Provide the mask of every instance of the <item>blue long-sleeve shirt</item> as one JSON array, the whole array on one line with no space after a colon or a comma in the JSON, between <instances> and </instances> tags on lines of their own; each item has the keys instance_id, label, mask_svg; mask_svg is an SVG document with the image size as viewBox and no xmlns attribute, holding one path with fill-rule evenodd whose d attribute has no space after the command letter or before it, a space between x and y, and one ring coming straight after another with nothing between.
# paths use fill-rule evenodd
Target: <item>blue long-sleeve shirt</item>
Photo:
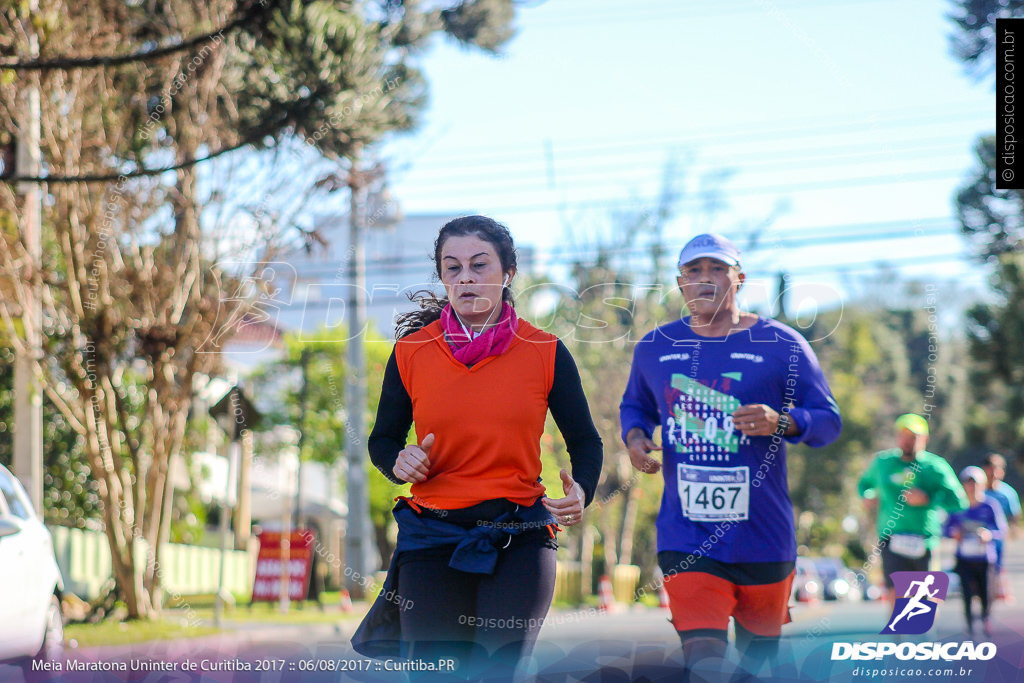
<instances>
[{"instance_id":1,"label":"blue long-sleeve shirt","mask_svg":"<svg viewBox=\"0 0 1024 683\"><path fill-rule=\"evenodd\" d=\"M786 441L819 447L835 441L841 430L840 414L813 350L798 332L777 321L761 318L750 328L724 337L703 337L691 331L688 317L655 329L641 340L635 348L630 378L619 409L623 441L631 429L638 427L650 436L659 424L662 431L664 491L657 522L658 550L687 552L725 562L790 562L796 558L795 529L787 482ZM781 412L785 406L800 431L796 436L746 437L733 424L732 414L740 405L763 404Z\"/></svg>"},{"instance_id":2,"label":"blue long-sleeve shirt","mask_svg":"<svg viewBox=\"0 0 1024 683\"><path fill-rule=\"evenodd\" d=\"M943 531L945 536L952 537L954 532L958 531L962 534L956 550L957 557L970 560L986 560L991 563L995 563L997 559L997 543L1005 538L1008 526L1005 515L998 505L989 500L985 500L967 509L951 513L944 524ZM991 541L982 541L978 533L981 528L987 529L991 534Z\"/></svg>"}]
</instances>

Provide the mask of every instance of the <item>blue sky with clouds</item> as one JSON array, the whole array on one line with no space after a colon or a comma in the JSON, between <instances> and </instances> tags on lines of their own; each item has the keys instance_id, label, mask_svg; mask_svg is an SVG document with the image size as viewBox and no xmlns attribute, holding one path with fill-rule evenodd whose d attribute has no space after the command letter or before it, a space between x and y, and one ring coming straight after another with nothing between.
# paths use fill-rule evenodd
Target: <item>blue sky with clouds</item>
<instances>
[{"instance_id":1,"label":"blue sky with clouds","mask_svg":"<svg viewBox=\"0 0 1024 683\"><path fill-rule=\"evenodd\" d=\"M958 278L980 289L984 271L969 263L953 217L952 195L972 167L974 138L995 128L992 84L972 81L950 54L950 3L921 0L901 2L870 1L744 0L720 5L705 2L650 0L626 3L601 0L551 0L519 9L517 34L499 58L487 56L439 40L421 62L430 84L431 103L418 132L395 139L383 149L392 169L391 188L408 213L480 211L508 222L519 242L552 249L564 248L567 226L578 235L606 223L609 210L653 207L669 159L675 162L678 211L665 234L675 250L693 233L710 229L737 236L753 278L788 269L797 279L824 281L843 295L884 261L908 276L926 280ZM720 188L715 211L709 216L701 192L710 185ZM757 246L744 235L771 215L773 220ZM902 239L871 239L889 233L905 235Z\"/></svg>"}]
</instances>

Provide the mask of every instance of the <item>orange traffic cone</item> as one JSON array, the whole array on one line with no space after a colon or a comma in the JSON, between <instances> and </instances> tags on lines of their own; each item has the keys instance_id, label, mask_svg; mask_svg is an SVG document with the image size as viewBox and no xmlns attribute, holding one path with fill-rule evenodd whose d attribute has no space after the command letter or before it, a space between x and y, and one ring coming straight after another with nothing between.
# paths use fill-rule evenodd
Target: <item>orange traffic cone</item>
<instances>
[{"instance_id":1,"label":"orange traffic cone","mask_svg":"<svg viewBox=\"0 0 1024 683\"><path fill-rule=\"evenodd\" d=\"M658 589L659 599L659 607L663 609L669 609L670 605L669 600L669 595L663 579Z\"/></svg>"},{"instance_id":2,"label":"orange traffic cone","mask_svg":"<svg viewBox=\"0 0 1024 683\"><path fill-rule=\"evenodd\" d=\"M997 599L1003 601L1008 604L1014 604L1016 601L1008 575L1005 569L1001 569L997 575Z\"/></svg>"},{"instance_id":3,"label":"orange traffic cone","mask_svg":"<svg viewBox=\"0 0 1024 683\"><path fill-rule=\"evenodd\" d=\"M353 606L350 595L349 591L346 589L342 589L340 595L340 607L342 612L348 613L353 611Z\"/></svg>"},{"instance_id":4,"label":"orange traffic cone","mask_svg":"<svg viewBox=\"0 0 1024 683\"><path fill-rule=\"evenodd\" d=\"M603 575L600 580L599 585L599 602L598 607L601 612L610 612L614 610L615 604L612 584L610 579L607 575Z\"/></svg>"},{"instance_id":5,"label":"orange traffic cone","mask_svg":"<svg viewBox=\"0 0 1024 683\"><path fill-rule=\"evenodd\" d=\"M658 582L657 586L659 599L659 608L666 609L670 608L669 601L669 597L667 589L665 585L665 578L659 566L657 567L654 574L654 580Z\"/></svg>"}]
</instances>

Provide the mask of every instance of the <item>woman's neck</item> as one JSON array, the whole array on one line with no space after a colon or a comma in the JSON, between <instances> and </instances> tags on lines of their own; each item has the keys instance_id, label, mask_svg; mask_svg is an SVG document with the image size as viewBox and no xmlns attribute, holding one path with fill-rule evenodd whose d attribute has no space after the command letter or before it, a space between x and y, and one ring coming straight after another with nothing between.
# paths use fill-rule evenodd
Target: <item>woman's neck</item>
<instances>
[{"instance_id":1,"label":"woman's neck","mask_svg":"<svg viewBox=\"0 0 1024 683\"><path fill-rule=\"evenodd\" d=\"M452 310L455 314L456 318L469 338L472 339L494 326L500 321L503 307L503 303L499 302L491 311L486 319L481 323L471 323L463 320L453 308Z\"/></svg>"}]
</instances>

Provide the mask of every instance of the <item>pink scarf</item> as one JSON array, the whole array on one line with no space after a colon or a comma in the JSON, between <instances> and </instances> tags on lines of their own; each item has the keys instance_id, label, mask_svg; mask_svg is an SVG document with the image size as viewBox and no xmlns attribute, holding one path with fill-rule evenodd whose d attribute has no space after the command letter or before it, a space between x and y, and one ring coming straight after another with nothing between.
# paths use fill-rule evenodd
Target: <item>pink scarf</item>
<instances>
[{"instance_id":1,"label":"pink scarf","mask_svg":"<svg viewBox=\"0 0 1024 683\"><path fill-rule=\"evenodd\" d=\"M440 319L446 340L456 360L468 366L473 365L491 356L499 355L507 349L514 339L518 328L518 319L514 309L507 302L503 302L501 316L496 324L471 339L467 336L455 314L450 303L443 308Z\"/></svg>"}]
</instances>

